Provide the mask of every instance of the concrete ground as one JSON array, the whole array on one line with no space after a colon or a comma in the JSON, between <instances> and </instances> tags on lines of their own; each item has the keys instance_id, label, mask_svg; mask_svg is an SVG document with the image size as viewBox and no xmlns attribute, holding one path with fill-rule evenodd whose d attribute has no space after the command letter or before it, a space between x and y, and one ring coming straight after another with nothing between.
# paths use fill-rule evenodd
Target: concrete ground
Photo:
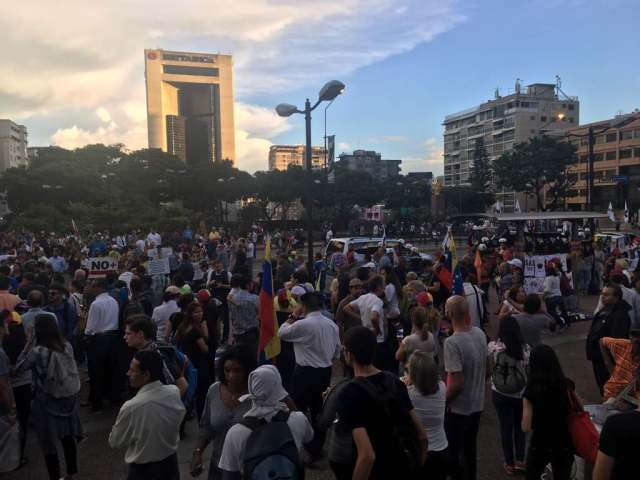
<instances>
[{"instance_id":1,"label":"concrete ground","mask_svg":"<svg viewBox=\"0 0 640 480\"><path fill-rule=\"evenodd\" d=\"M76 478L89 480L117 480L126 478L126 470L123 460L123 452L110 449L107 443L107 438L117 412L113 411L100 414L90 414L86 408L81 408L81 417L87 439L79 445L79 474ZM599 395L593 377L590 363L586 361L584 351L584 342L588 328L588 322L581 322L573 325L570 330L564 333L544 337L544 341L556 349L566 374L576 382L578 394L588 403L598 403ZM502 471L502 455L500 446L498 420L487 388L487 396L484 413L482 417L478 442L479 448L478 462L479 478L489 480L508 478ZM47 478L43 459L34 436L31 432L28 443L28 452L29 464L20 470L0 477L15 480L43 480ZM191 478L189 471L189 463L197 435L197 422L193 420L187 423L186 436L180 444L179 459L183 479ZM316 468L308 470L307 478L314 480L332 479L333 477L327 465L322 463ZM581 311L592 312L596 302L596 297L581 297L580 302ZM493 318L489 330L490 336L495 330L495 318ZM491 311L495 311L495 298L492 304ZM199 478L206 478L206 471Z\"/></svg>"}]
</instances>

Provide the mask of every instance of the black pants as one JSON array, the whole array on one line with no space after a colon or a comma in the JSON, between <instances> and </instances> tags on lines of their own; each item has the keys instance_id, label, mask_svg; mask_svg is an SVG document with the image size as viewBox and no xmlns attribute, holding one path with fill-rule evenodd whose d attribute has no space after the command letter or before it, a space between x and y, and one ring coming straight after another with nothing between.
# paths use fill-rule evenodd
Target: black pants
<instances>
[{"instance_id":1,"label":"black pants","mask_svg":"<svg viewBox=\"0 0 640 480\"><path fill-rule=\"evenodd\" d=\"M448 447L441 451L429 451L427 457L426 461L422 468L422 474L419 478L433 480L445 480L449 471L450 464Z\"/></svg>"},{"instance_id":2,"label":"black pants","mask_svg":"<svg viewBox=\"0 0 640 480\"><path fill-rule=\"evenodd\" d=\"M596 355L592 360L592 366L596 382L598 386L601 395L603 395L603 388L610 376L610 373L606 367L601 355Z\"/></svg>"},{"instance_id":3,"label":"black pants","mask_svg":"<svg viewBox=\"0 0 640 480\"><path fill-rule=\"evenodd\" d=\"M133 463L129 465L129 472L126 480L179 480L180 476L178 464L177 454L174 454L160 461L141 464L137 464Z\"/></svg>"},{"instance_id":4,"label":"black pants","mask_svg":"<svg viewBox=\"0 0 640 480\"><path fill-rule=\"evenodd\" d=\"M569 480L571 476L572 467L574 460L573 453L567 449L552 449L548 447L544 447L538 448L532 445L529 449L527 457L526 468L526 480L539 480L546 466L550 463L552 468L554 480Z\"/></svg>"},{"instance_id":5,"label":"black pants","mask_svg":"<svg viewBox=\"0 0 640 480\"><path fill-rule=\"evenodd\" d=\"M20 445L21 459L24 458L25 447L27 438L28 422L31 410L32 392L32 385L30 384L14 387L13 388L13 393L15 401L17 413L17 418L20 429Z\"/></svg>"},{"instance_id":6,"label":"black pants","mask_svg":"<svg viewBox=\"0 0 640 480\"><path fill-rule=\"evenodd\" d=\"M521 428L521 424L523 411L522 399L506 396L492 390L492 397L498 417L500 425L501 440L505 464L513 466L515 461L524 461L525 455L525 435Z\"/></svg>"},{"instance_id":7,"label":"black pants","mask_svg":"<svg viewBox=\"0 0 640 480\"><path fill-rule=\"evenodd\" d=\"M75 439L71 436L67 436L61 439L61 442L64 455L67 475L74 475L78 472L77 461L77 448ZM50 480L60 480L60 468L59 459L57 454L45 454L44 458L49 477Z\"/></svg>"},{"instance_id":8,"label":"black pants","mask_svg":"<svg viewBox=\"0 0 640 480\"><path fill-rule=\"evenodd\" d=\"M314 437L312 441L305 446L312 456L319 456L322 450L325 438L325 434L317 426L317 418L322 409L323 401L322 394L329 387L331 378L331 367L321 368L308 367L296 365L293 374L293 385L292 398L298 409L308 415L314 431Z\"/></svg>"},{"instance_id":9,"label":"black pants","mask_svg":"<svg viewBox=\"0 0 640 480\"><path fill-rule=\"evenodd\" d=\"M564 302L562 297L554 296L556 297L550 297L545 300L547 311L554 319L556 323L556 326L564 327L568 327L570 324L570 319L568 315L565 307ZM561 312L558 315L558 309Z\"/></svg>"},{"instance_id":10,"label":"black pants","mask_svg":"<svg viewBox=\"0 0 640 480\"><path fill-rule=\"evenodd\" d=\"M461 415L450 412L445 413L445 430L449 444L449 449L451 464L451 470L450 475L453 480L476 480L477 476L477 436L479 428L480 417L482 412L476 412L469 415Z\"/></svg>"},{"instance_id":11,"label":"black pants","mask_svg":"<svg viewBox=\"0 0 640 480\"><path fill-rule=\"evenodd\" d=\"M119 384L119 364L118 360L119 356L121 339L118 331L90 336L88 347L88 369L90 381L90 392L89 399L94 409L101 409L104 397L108 397L113 403L118 403L120 399Z\"/></svg>"}]
</instances>

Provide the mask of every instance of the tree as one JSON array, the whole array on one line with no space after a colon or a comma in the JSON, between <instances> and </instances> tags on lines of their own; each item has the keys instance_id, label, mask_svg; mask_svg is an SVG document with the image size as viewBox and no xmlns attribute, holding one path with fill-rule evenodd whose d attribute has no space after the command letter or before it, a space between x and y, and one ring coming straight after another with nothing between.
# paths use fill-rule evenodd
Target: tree
<instances>
[{"instance_id":1,"label":"tree","mask_svg":"<svg viewBox=\"0 0 640 480\"><path fill-rule=\"evenodd\" d=\"M546 192L550 192L554 199L550 205L556 205L558 199L563 198L572 184L567 174L568 167L577 161L575 146L567 142L555 139L545 135L534 137L527 142L517 144L512 151L504 154L494 161L493 170L497 178L498 186L508 188L520 192L532 193L536 198L536 204L539 211L545 211L547 207L545 200Z\"/></svg>"},{"instance_id":2,"label":"tree","mask_svg":"<svg viewBox=\"0 0 640 480\"><path fill-rule=\"evenodd\" d=\"M488 154L484 144L483 137L476 140L473 158L473 166L471 170L471 174L469 180L471 188L478 195L478 200L482 205L482 212L489 205L493 203L494 199L492 180L492 171Z\"/></svg>"}]
</instances>

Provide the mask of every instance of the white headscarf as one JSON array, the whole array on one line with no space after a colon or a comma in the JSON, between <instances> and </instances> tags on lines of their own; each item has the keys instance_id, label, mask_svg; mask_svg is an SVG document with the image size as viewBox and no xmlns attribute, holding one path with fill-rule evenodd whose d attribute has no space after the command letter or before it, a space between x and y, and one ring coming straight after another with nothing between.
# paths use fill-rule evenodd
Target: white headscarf
<instances>
[{"instance_id":1,"label":"white headscarf","mask_svg":"<svg viewBox=\"0 0 640 480\"><path fill-rule=\"evenodd\" d=\"M240 397L240 401L252 400L252 408L244 415L270 420L274 415L280 411L288 411L288 407L281 401L288 396L287 392L282 386L282 380L277 368L272 365L262 365L249 374L248 381L248 389L249 393Z\"/></svg>"}]
</instances>

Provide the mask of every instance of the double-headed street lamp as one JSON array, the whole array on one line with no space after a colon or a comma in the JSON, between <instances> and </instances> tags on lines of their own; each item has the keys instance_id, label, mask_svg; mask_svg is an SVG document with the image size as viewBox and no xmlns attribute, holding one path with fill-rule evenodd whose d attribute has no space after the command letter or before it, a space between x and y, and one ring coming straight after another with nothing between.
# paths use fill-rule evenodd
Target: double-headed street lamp
<instances>
[{"instance_id":1,"label":"double-headed street lamp","mask_svg":"<svg viewBox=\"0 0 640 480\"><path fill-rule=\"evenodd\" d=\"M311 124L311 112L316 109L321 102L326 101L331 102L345 90L345 84L337 80L333 80L326 83L319 92L318 101L312 107L309 99L306 99L304 110L299 110L296 106L284 103L280 104L276 107L276 111L280 117L288 117L296 113L305 115L306 136L305 163L310 183L312 176L312 157ZM312 206L311 191L313 189L308 187L306 197L307 228L308 256L308 272L310 276L313 274L313 229Z\"/></svg>"}]
</instances>

